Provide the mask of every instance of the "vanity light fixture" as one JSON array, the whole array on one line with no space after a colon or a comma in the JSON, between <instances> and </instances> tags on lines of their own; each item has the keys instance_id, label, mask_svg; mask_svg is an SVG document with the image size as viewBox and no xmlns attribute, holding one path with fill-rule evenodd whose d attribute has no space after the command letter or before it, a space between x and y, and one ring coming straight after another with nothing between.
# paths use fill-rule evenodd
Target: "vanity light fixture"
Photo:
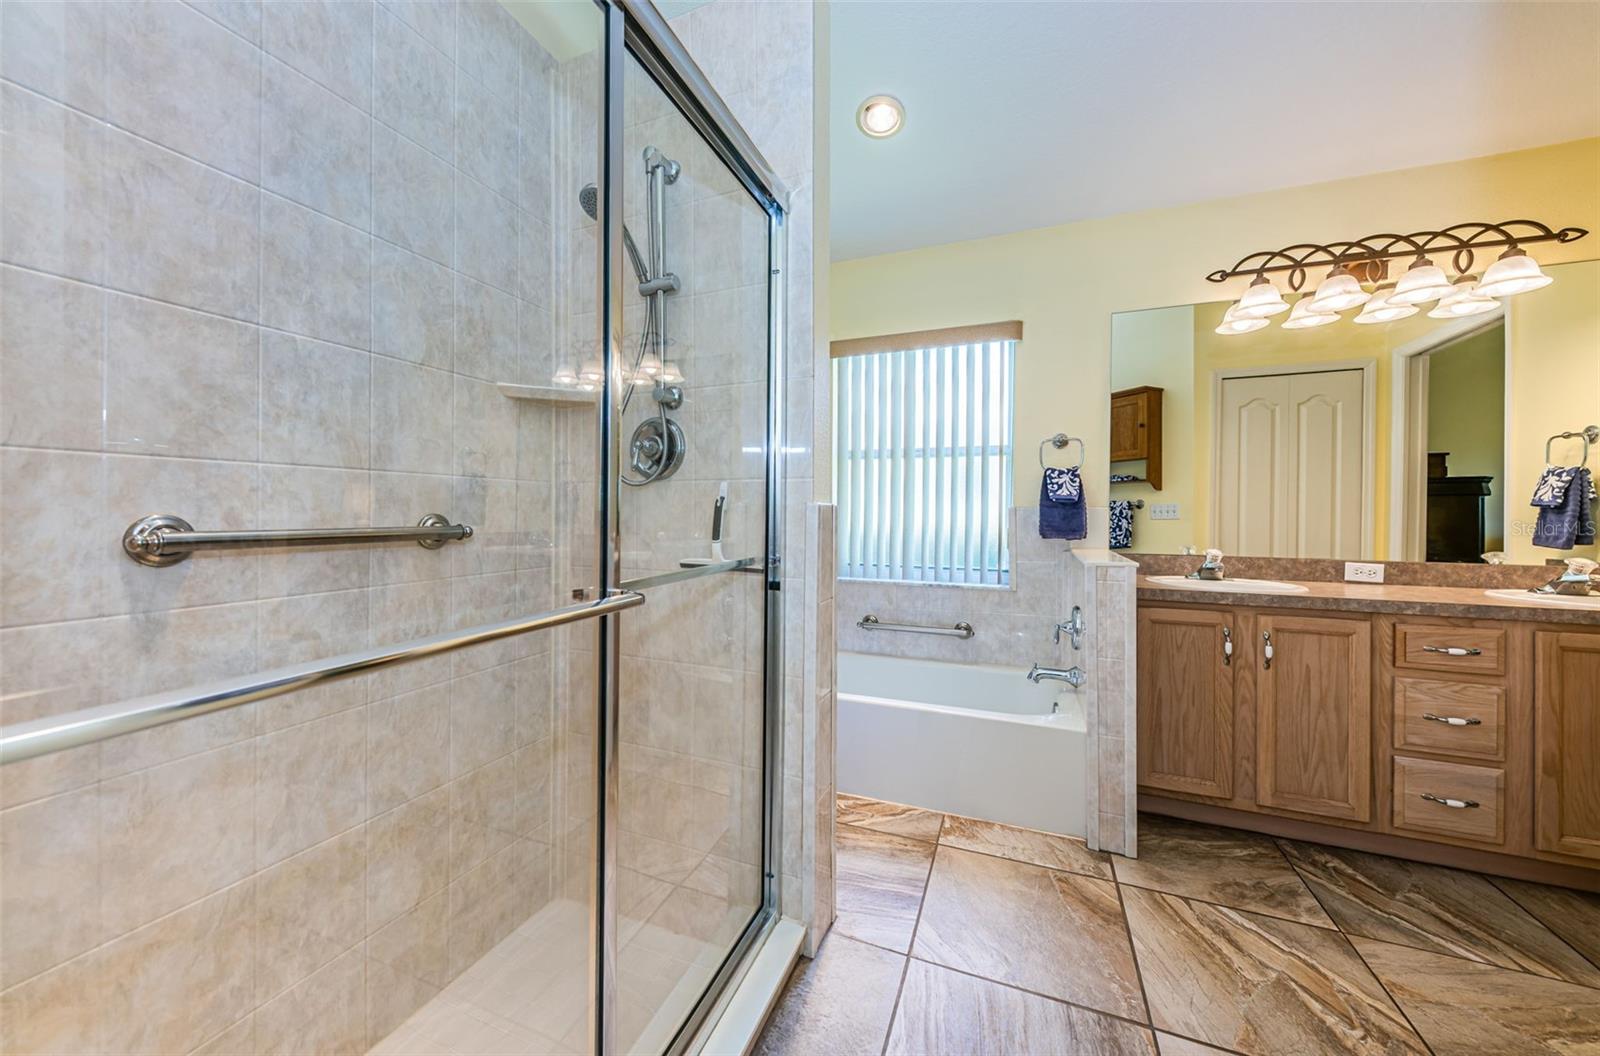
<instances>
[{"instance_id":1,"label":"vanity light fixture","mask_svg":"<svg viewBox=\"0 0 1600 1056\"><path fill-rule=\"evenodd\" d=\"M1336 312L1320 313L1311 310L1312 294L1303 294L1294 305L1289 317L1281 324L1284 329L1303 329L1316 327L1339 321L1340 317Z\"/></svg>"},{"instance_id":2,"label":"vanity light fixture","mask_svg":"<svg viewBox=\"0 0 1600 1056\"><path fill-rule=\"evenodd\" d=\"M892 95L881 94L869 97L861 103L856 112L856 121L861 131L871 138L880 139L892 136L902 128L904 123L904 108L902 103Z\"/></svg>"},{"instance_id":3,"label":"vanity light fixture","mask_svg":"<svg viewBox=\"0 0 1600 1056\"><path fill-rule=\"evenodd\" d=\"M1365 303L1372 296L1362 289L1360 283L1343 263L1335 266L1318 287L1308 307L1309 311L1320 314L1341 312Z\"/></svg>"},{"instance_id":4,"label":"vanity light fixture","mask_svg":"<svg viewBox=\"0 0 1600 1056\"><path fill-rule=\"evenodd\" d=\"M1419 310L1414 304L1397 303L1395 299L1397 286L1390 284L1378 288L1364 305L1361 312L1353 321L1358 324L1370 324L1391 322L1417 314Z\"/></svg>"},{"instance_id":5,"label":"vanity light fixture","mask_svg":"<svg viewBox=\"0 0 1600 1056\"><path fill-rule=\"evenodd\" d=\"M1289 306L1276 286L1263 275L1258 275L1237 304L1237 317L1244 319L1262 319L1289 310Z\"/></svg>"},{"instance_id":6,"label":"vanity light fixture","mask_svg":"<svg viewBox=\"0 0 1600 1056\"><path fill-rule=\"evenodd\" d=\"M1230 335L1248 333L1262 328L1268 325L1268 320L1264 318L1241 318L1237 313L1237 304L1228 308L1220 324L1215 328L1215 332L1222 335Z\"/></svg>"},{"instance_id":7,"label":"vanity light fixture","mask_svg":"<svg viewBox=\"0 0 1600 1056\"><path fill-rule=\"evenodd\" d=\"M1542 272L1538 264L1517 246L1512 246L1493 264L1488 268L1478 286L1478 293L1482 296L1498 298L1535 290L1550 284L1553 280Z\"/></svg>"},{"instance_id":8,"label":"vanity light fixture","mask_svg":"<svg viewBox=\"0 0 1600 1056\"><path fill-rule=\"evenodd\" d=\"M1425 257L1419 256L1397 283L1389 299L1398 305L1415 305L1439 299L1451 292L1451 283L1443 270Z\"/></svg>"},{"instance_id":9,"label":"vanity light fixture","mask_svg":"<svg viewBox=\"0 0 1600 1056\"><path fill-rule=\"evenodd\" d=\"M664 365L657 379L667 385L682 384L685 379L676 363L668 360Z\"/></svg>"},{"instance_id":10,"label":"vanity light fixture","mask_svg":"<svg viewBox=\"0 0 1600 1056\"><path fill-rule=\"evenodd\" d=\"M1477 282L1469 277L1464 277L1454 284L1451 293L1444 296L1434 308L1428 312L1428 317L1441 319L1460 318L1492 311L1499 307L1499 302L1492 298L1484 296L1477 291Z\"/></svg>"},{"instance_id":11,"label":"vanity light fixture","mask_svg":"<svg viewBox=\"0 0 1600 1056\"><path fill-rule=\"evenodd\" d=\"M1239 301L1230 306L1216 332L1229 335L1253 332L1288 305L1278 287L1266 277L1271 273L1287 273L1287 289L1300 293L1313 270L1328 267L1327 275L1309 296L1303 295L1282 325L1288 329L1311 328L1335 320L1341 312L1365 305L1354 321L1365 324L1388 322L1415 314L1418 305L1435 300L1441 302L1428 314L1434 318L1452 318L1492 311L1498 299L1538 289L1552 282L1523 246L1547 242L1566 244L1587 236L1588 230L1576 227L1554 228L1530 219L1495 222L1472 222L1407 234L1379 233L1355 240L1320 244L1302 243L1247 255L1231 267L1206 275L1214 284L1249 275L1252 281ZM1476 254L1492 248L1505 250L1475 284L1468 276ZM1387 273L1391 262L1412 261L1399 280L1368 293L1367 284L1379 282ZM1446 254L1457 281L1452 285L1448 272L1429 258Z\"/></svg>"}]
</instances>

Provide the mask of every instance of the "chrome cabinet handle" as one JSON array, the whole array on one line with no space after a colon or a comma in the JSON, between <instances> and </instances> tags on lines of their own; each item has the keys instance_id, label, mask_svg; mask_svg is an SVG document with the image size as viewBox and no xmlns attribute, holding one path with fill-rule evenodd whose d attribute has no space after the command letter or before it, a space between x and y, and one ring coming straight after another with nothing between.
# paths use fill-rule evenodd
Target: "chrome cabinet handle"
<instances>
[{"instance_id":1,"label":"chrome cabinet handle","mask_svg":"<svg viewBox=\"0 0 1600 1056\"><path fill-rule=\"evenodd\" d=\"M1264 670L1270 670L1272 660L1274 656L1274 649L1271 638L1270 632L1263 632L1264 648Z\"/></svg>"},{"instance_id":2,"label":"chrome cabinet handle","mask_svg":"<svg viewBox=\"0 0 1600 1056\"><path fill-rule=\"evenodd\" d=\"M1422 646L1424 652L1439 654L1455 657L1474 656L1481 655L1481 649L1476 647L1446 647L1431 645Z\"/></svg>"},{"instance_id":3,"label":"chrome cabinet handle","mask_svg":"<svg viewBox=\"0 0 1600 1056\"><path fill-rule=\"evenodd\" d=\"M1441 716L1430 713L1423 713L1422 719L1458 727L1482 725L1482 720L1477 718L1465 718L1453 716Z\"/></svg>"},{"instance_id":4,"label":"chrome cabinet handle","mask_svg":"<svg viewBox=\"0 0 1600 1056\"><path fill-rule=\"evenodd\" d=\"M1225 666L1231 666L1231 659L1234 651L1234 647L1231 635L1231 629L1224 627L1222 631L1224 641L1223 648L1223 660Z\"/></svg>"},{"instance_id":5,"label":"chrome cabinet handle","mask_svg":"<svg viewBox=\"0 0 1600 1056\"><path fill-rule=\"evenodd\" d=\"M1454 809L1468 809L1477 808L1481 805L1476 801L1437 796L1430 793L1420 793L1421 799Z\"/></svg>"}]
</instances>

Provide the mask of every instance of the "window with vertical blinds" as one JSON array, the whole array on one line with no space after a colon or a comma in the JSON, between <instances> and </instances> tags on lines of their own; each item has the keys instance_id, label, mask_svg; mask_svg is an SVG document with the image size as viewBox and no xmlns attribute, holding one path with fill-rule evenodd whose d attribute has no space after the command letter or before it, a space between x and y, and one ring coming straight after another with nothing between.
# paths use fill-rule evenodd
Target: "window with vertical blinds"
<instances>
[{"instance_id":1,"label":"window with vertical blinds","mask_svg":"<svg viewBox=\"0 0 1600 1056\"><path fill-rule=\"evenodd\" d=\"M838 575L847 578L1000 585L1009 583L1014 358L1020 324L1012 323L834 343L833 373Z\"/></svg>"}]
</instances>

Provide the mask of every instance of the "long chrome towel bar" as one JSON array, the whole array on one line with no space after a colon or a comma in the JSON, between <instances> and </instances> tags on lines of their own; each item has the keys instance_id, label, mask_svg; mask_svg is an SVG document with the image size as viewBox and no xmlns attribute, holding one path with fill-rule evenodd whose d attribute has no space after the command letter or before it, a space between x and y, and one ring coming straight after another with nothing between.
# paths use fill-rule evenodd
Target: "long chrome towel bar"
<instances>
[{"instance_id":1,"label":"long chrome towel bar","mask_svg":"<svg viewBox=\"0 0 1600 1056\"><path fill-rule=\"evenodd\" d=\"M151 515L134 522L123 534L123 549L131 559L142 564L159 567L182 562L194 551L262 547L326 545L347 542L415 541L424 548L437 549L449 541L470 539L473 534L472 526L451 523L444 515L429 513L414 526L374 527L339 529L244 530L238 531L196 531L186 520L170 515Z\"/></svg>"},{"instance_id":2,"label":"long chrome towel bar","mask_svg":"<svg viewBox=\"0 0 1600 1056\"><path fill-rule=\"evenodd\" d=\"M538 615L513 619L298 665L292 665L187 689L165 692L52 717L0 727L0 766L215 712L484 643L612 614L643 604L646 596L625 590L601 600L558 609Z\"/></svg>"},{"instance_id":3,"label":"long chrome towel bar","mask_svg":"<svg viewBox=\"0 0 1600 1056\"><path fill-rule=\"evenodd\" d=\"M968 639L974 637L975 631L971 624L965 621L958 622L951 627L944 627L883 623L874 614L866 614L855 626L864 630L875 630L947 636Z\"/></svg>"}]
</instances>

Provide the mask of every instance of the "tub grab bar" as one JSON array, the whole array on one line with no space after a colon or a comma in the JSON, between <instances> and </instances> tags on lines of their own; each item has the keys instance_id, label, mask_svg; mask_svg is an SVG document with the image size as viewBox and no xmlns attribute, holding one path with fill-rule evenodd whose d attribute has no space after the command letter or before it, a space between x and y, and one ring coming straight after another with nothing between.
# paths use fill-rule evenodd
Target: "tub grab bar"
<instances>
[{"instance_id":1,"label":"tub grab bar","mask_svg":"<svg viewBox=\"0 0 1600 1056\"><path fill-rule=\"evenodd\" d=\"M969 622L963 621L957 623L952 627L945 627L883 623L874 614L867 614L855 624L860 629L924 634L955 637L963 639L969 639L975 636L975 630Z\"/></svg>"}]
</instances>

